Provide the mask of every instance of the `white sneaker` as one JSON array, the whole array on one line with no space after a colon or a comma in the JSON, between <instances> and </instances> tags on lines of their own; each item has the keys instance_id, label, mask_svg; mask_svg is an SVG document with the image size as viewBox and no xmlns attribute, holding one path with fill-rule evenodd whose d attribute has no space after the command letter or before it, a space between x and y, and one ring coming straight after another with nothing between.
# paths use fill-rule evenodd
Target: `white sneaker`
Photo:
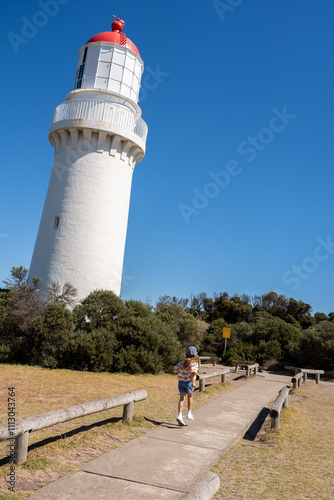
<instances>
[{"instance_id":1,"label":"white sneaker","mask_svg":"<svg viewBox=\"0 0 334 500\"><path fill-rule=\"evenodd\" d=\"M193 417L192 413L188 413L186 418L190 420L194 420L194 415Z\"/></svg>"},{"instance_id":2,"label":"white sneaker","mask_svg":"<svg viewBox=\"0 0 334 500\"><path fill-rule=\"evenodd\" d=\"M177 417L177 421L180 426L185 426L186 424L184 422L182 415L180 415Z\"/></svg>"}]
</instances>

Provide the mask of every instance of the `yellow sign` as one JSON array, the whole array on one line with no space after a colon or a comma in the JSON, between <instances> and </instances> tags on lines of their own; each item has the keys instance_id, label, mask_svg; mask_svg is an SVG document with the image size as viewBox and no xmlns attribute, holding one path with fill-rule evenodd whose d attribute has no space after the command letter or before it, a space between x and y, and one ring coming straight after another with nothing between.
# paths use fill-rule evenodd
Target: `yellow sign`
<instances>
[{"instance_id":1,"label":"yellow sign","mask_svg":"<svg viewBox=\"0 0 334 500\"><path fill-rule=\"evenodd\" d=\"M225 338L230 338L231 328L228 328L224 327L223 330L222 337Z\"/></svg>"}]
</instances>

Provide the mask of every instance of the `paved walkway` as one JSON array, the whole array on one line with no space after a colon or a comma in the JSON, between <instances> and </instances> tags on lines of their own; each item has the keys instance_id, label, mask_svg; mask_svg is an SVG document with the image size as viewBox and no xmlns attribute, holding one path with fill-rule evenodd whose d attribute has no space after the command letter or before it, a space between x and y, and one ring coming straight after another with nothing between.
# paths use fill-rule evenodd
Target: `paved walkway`
<instances>
[{"instance_id":1,"label":"paved walkway","mask_svg":"<svg viewBox=\"0 0 334 500\"><path fill-rule=\"evenodd\" d=\"M248 429L264 407L277 396L279 390L290 383L292 377L267 373L260 373L256 378L194 412L195 421L186 421L188 425L184 427L177 426L176 421L166 424L99 457L84 465L79 472L72 473L43 488L31 498L38 500L179 500L210 499L219 488L219 479L215 474L208 472L212 466Z\"/></svg>"}]
</instances>

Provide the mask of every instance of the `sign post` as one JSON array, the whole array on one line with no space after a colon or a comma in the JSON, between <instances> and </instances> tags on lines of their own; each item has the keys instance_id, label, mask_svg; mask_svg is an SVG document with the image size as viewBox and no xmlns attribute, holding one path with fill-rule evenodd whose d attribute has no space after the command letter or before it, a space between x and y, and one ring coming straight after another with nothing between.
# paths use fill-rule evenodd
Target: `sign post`
<instances>
[{"instance_id":1,"label":"sign post","mask_svg":"<svg viewBox=\"0 0 334 500\"><path fill-rule=\"evenodd\" d=\"M223 330L222 336L225 340L224 350L224 354L226 352L227 344L227 339L230 338L231 330L231 328L224 327Z\"/></svg>"}]
</instances>

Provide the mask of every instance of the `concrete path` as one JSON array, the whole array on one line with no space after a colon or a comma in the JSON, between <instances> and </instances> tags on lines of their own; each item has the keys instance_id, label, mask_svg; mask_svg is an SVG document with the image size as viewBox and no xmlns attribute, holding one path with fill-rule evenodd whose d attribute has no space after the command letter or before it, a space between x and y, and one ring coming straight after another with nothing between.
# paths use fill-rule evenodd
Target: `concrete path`
<instances>
[{"instance_id":1,"label":"concrete path","mask_svg":"<svg viewBox=\"0 0 334 500\"><path fill-rule=\"evenodd\" d=\"M39 500L179 500L211 499L219 487L219 478L208 470L249 428L259 414L277 395L280 389L286 385L290 385L291 376L275 375L268 373L260 373L256 378L194 412L195 421L185 421L188 425L184 427L177 426L176 421L166 424L99 457L84 465L80 471L68 475L40 490L33 498Z\"/></svg>"}]
</instances>

